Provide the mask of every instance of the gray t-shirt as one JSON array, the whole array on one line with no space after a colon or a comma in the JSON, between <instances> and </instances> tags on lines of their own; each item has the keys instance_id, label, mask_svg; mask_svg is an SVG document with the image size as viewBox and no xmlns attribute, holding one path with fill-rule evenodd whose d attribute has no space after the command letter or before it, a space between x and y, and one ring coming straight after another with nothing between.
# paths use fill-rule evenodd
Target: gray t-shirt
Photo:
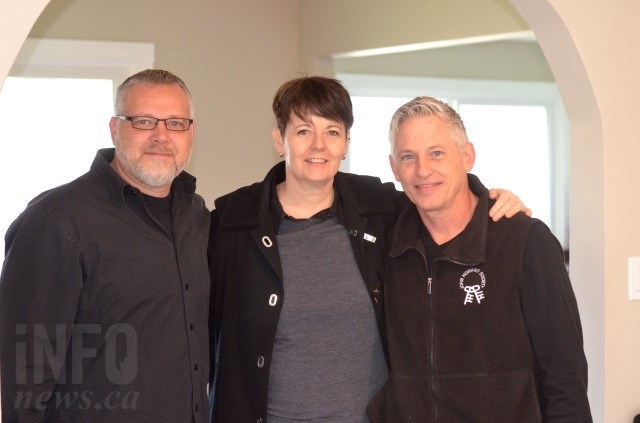
<instances>
[{"instance_id":1,"label":"gray t-shirt","mask_svg":"<svg viewBox=\"0 0 640 423\"><path fill-rule=\"evenodd\" d=\"M283 304L276 335L269 380L268 419L269 423L286 423L304 421L352 423L368 422L365 411L368 402L387 379L387 371L374 311L366 286L356 262L346 230L335 217L328 219L282 220L277 239L284 277L284 293Z\"/></svg>"}]
</instances>

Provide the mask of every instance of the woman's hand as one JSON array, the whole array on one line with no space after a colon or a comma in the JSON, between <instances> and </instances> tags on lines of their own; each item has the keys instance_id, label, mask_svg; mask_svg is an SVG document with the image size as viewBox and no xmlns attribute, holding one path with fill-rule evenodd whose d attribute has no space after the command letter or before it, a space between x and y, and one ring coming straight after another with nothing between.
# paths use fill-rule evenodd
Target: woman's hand
<instances>
[{"instance_id":1,"label":"woman's hand","mask_svg":"<svg viewBox=\"0 0 640 423\"><path fill-rule=\"evenodd\" d=\"M527 216L531 216L532 212L530 208L526 207L519 197L509 190L496 188L489 189L489 198L496 199L496 202L489 212L489 216L496 222L504 216L509 218L520 212L524 212Z\"/></svg>"}]
</instances>

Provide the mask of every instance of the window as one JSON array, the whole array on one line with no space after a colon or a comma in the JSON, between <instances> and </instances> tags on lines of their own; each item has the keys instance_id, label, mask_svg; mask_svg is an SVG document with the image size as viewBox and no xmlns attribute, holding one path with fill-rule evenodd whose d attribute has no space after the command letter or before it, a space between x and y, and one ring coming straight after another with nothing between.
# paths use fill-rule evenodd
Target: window
<instances>
[{"instance_id":1,"label":"window","mask_svg":"<svg viewBox=\"0 0 640 423\"><path fill-rule=\"evenodd\" d=\"M9 225L24 209L29 201L39 193L77 178L88 170L97 149L111 146L108 122L113 113L114 88L130 74L153 65L153 44L97 42L65 40L27 40L0 92L0 114L3 120L3 152L0 156L0 184L5 200L0 211L0 247L4 253L4 235Z\"/></svg>"},{"instance_id":2,"label":"window","mask_svg":"<svg viewBox=\"0 0 640 423\"><path fill-rule=\"evenodd\" d=\"M544 221L551 229L564 247L568 248L568 121L556 86L552 83L528 82L455 80L347 74L338 74L337 78L341 80L352 95L355 121L351 133L350 155L343 165L343 171L379 176L383 181L395 181L388 162L389 149L388 136L389 122L394 111L415 96L429 95L445 101L458 111L465 123L469 138L476 148L476 161L472 172L479 176L486 187L500 187L512 190L533 210L534 216Z\"/></svg>"}]
</instances>

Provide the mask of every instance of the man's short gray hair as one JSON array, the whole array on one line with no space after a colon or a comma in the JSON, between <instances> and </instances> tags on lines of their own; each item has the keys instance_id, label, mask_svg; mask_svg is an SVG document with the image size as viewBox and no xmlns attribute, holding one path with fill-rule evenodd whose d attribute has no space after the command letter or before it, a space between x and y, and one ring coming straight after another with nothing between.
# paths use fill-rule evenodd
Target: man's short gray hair
<instances>
[{"instance_id":1,"label":"man's short gray hair","mask_svg":"<svg viewBox=\"0 0 640 423\"><path fill-rule=\"evenodd\" d=\"M193 118L195 113L191 94L183 80L169 71L158 69L146 69L130 76L117 87L114 109L116 115L122 114L125 106L126 95L130 87L138 85L148 86L167 85L178 85L187 95L189 103L189 118Z\"/></svg>"},{"instance_id":2,"label":"man's short gray hair","mask_svg":"<svg viewBox=\"0 0 640 423\"><path fill-rule=\"evenodd\" d=\"M419 96L406 103L396 110L390 122L389 137L392 151L400 127L403 122L409 119L420 117L427 117L434 116L443 120L449 127L451 136L461 151L468 140L464 124L458 113L451 107L447 104L437 99L426 96Z\"/></svg>"}]
</instances>

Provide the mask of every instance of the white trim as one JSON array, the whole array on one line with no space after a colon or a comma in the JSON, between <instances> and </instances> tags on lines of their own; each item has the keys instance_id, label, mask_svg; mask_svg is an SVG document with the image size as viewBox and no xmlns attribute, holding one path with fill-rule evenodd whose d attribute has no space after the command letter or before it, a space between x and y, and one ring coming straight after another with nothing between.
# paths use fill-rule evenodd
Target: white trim
<instances>
[{"instance_id":1,"label":"white trim","mask_svg":"<svg viewBox=\"0 0 640 423\"><path fill-rule=\"evenodd\" d=\"M508 99L511 105L515 101L526 98L527 104L541 104L554 106L556 99L560 98L556 84L550 82L528 81L478 80L416 77L393 76L346 73L338 73L336 77L347 87L351 95L358 96L365 96L414 97L418 95L429 95L433 97L445 97L461 99L468 103L473 103L481 101L486 105L488 97L497 103L504 99Z\"/></svg>"},{"instance_id":2,"label":"white trim","mask_svg":"<svg viewBox=\"0 0 640 423\"><path fill-rule=\"evenodd\" d=\"M533 31L528 30L526 31L520 31L497 34L492 34L472 37L433 41L369 49L340 53L332 55L332 58L337 59L367 57L388 54L403 53L430 49L443 48L465 45L491 42L502 41L519 41L536 42L535 36Z\"/></svg>"},{"instance_id":3,"label":"white trim","mask_svg":"<svg viewBox=\"0 0 640 423\"><path fill-rule=\"evenodd\" d=\"M19 53L10 74L11 76L100 78L113 79L118 84L135 72L148 68L154 67L154 43L98 41L57 39L27 39Z\"/></svg>"}]
</instances>

